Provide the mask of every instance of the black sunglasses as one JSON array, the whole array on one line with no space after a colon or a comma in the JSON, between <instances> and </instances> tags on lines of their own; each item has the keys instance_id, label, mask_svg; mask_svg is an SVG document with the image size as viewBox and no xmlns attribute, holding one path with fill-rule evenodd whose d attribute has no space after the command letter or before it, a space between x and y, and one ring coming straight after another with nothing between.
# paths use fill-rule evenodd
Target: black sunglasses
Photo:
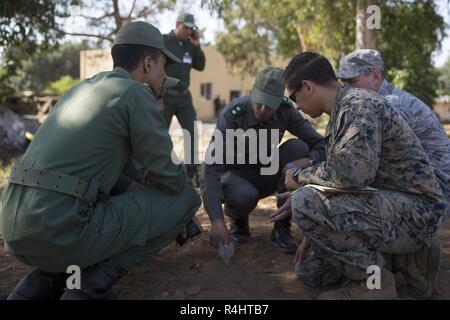
<instances>
[{"instance_id":1,"label":"black sunglasses","mask_svg":"<svg viewBox=\"0 0 450 320\"><path fill-rule=\"evenodd\" d=\"M302 87L302 81L299 86L289 95L289 99L295 103L297 102L296 99L295 94L296 96L296 92Z\"/></svg>"}]
</instances>

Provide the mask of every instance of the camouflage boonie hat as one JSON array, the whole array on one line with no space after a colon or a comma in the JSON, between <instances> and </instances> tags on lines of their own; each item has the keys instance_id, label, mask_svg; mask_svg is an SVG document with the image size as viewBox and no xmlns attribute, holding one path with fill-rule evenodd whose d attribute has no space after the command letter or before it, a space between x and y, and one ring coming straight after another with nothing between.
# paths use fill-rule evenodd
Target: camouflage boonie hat
<instances>
[{"instance_id":1,"label":"camouflage boonie hat","mask_svg":"<svg viewBox=\"0 0 450 320\"><path fill-rule=\"evenodd\" d=\"M259 72L256 76L255 83L253 88L251 92L251 98L252 102L266 105L272 109L276 110L280 105L282 101L284 94L285 89L283 79L283 70L279 68L273 67L266 67Z\"/></svg>"},{"instance_id":2,"label":"camouflage boonie hat","mask_svg":"<svg viewBox=\"0 0 450 320\"><path fill-rule=\"evenodd\" d=\"M194 15L186 12L180 12L180 14L178 16L176 21L179 22L183 22L185 26L196 29L197 27L195 24Z\"/></svg>"},{"instance_id":3,"label":"camouflage boonie hat","mask_svg":"<svg viewBox=\"0 0 450 320\"><path fill-rule=\"evenodd\" d=\"M374 69L384 70L383 61L379 52L375 50L369 49L361 49L353 52L345 56L341 59L340 64L339 70L336 74L337 78L344 79L349 79L354 78L358 76L363 72L367 70Z\"/></svg>"}]
</instances>

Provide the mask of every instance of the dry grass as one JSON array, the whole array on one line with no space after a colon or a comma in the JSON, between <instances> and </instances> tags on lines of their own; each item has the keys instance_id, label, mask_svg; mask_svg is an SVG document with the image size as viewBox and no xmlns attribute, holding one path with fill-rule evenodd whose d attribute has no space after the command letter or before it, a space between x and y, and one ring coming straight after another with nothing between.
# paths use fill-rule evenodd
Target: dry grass
<instances>
[{"instance_id":1,"label":"dry grass","mask_svg":"<svg viewBox=\"0 0 450 320\"><path fill-rule=\"evenodd\" d=\"M16 161L18 157L18 155L13 153L8 152L0 148L0 196L7 181L11 168L14 164Z\"/></svg>"},{"instance_id":2,"label":"dry grass","mask_svg":"<svg viewBox=\"0 0 450 320\"><path fill-rule=\"evenodd\" d=\"M3 189L6 184L13 162L11 162L5 165L1 164L0 165L0 196L2 195Z\"/></svg>"},{"instance_id":3,"label":"dry grass","mask_svg":"<svg viewBox=\"0 0 450 320\"><path fill-rule=\"evenodd\" d=\"M446 132L448 137L450 138L450 124L444 124L444 129Z\"/></svg>"}]
</instances>

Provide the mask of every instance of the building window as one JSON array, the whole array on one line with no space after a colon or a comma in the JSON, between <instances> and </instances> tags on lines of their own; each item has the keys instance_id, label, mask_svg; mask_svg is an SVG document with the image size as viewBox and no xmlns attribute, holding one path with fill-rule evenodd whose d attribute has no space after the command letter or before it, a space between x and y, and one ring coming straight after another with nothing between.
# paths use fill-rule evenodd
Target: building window
<instances>
[{"instance_id":1,"label":"building window","mask_svg":"<svg viewBox=\"0 0 450 320\"><path fill-rule=\"evenodd\" d=\"M200 93L201 97L205 98L207 100L211 100L212 92L212 83L201 83L200 88Z\"/></svg>"},{"instance_id":2,"label":"building window","mask_svg":"<svg viewBox=\"0 0 450 320\"><path fill-rule=\"evenodd\" d=\"M230 100L228 101L232 101L232 100L241 96L241 91L237 90L231 90L230 93Z\"/></svg>"}]
</instances>

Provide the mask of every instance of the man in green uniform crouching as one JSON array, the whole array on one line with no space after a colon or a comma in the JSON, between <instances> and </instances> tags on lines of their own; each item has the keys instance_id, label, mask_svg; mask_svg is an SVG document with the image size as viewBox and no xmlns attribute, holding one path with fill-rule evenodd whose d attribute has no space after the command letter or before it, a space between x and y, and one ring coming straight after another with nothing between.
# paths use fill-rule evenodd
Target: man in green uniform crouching
<instances>
[{"instance_id":1,"label":"man in green uniform crouching","mask_svg":"<svg viewBox=\"0 0 450 320\"><path fill-rule=\"evenodd\" d=\"M7 252L35 269L25 276L8 298L15 299L105 299L111 294L111 289L115 282L128 271L148 259L174 240L194 216L200 204L200 199L193 187L185 182L184 166L172 163L171 154L173 148L158 100L162 97L166 80L165 63L180 61L166 49L161 33L156 27L141 21L128 24L119 31L112 49L114 71L104 72L82 82L65 94L37 133L27 151L12 170L9 183L2 196L0 207L0 230L3 235ZM81 287L73 289L66 288L67 268L74 265L81 269ZM142 179L132 177L131 157L136 160L146 169Z\"/></svg>"}]
</instances>

